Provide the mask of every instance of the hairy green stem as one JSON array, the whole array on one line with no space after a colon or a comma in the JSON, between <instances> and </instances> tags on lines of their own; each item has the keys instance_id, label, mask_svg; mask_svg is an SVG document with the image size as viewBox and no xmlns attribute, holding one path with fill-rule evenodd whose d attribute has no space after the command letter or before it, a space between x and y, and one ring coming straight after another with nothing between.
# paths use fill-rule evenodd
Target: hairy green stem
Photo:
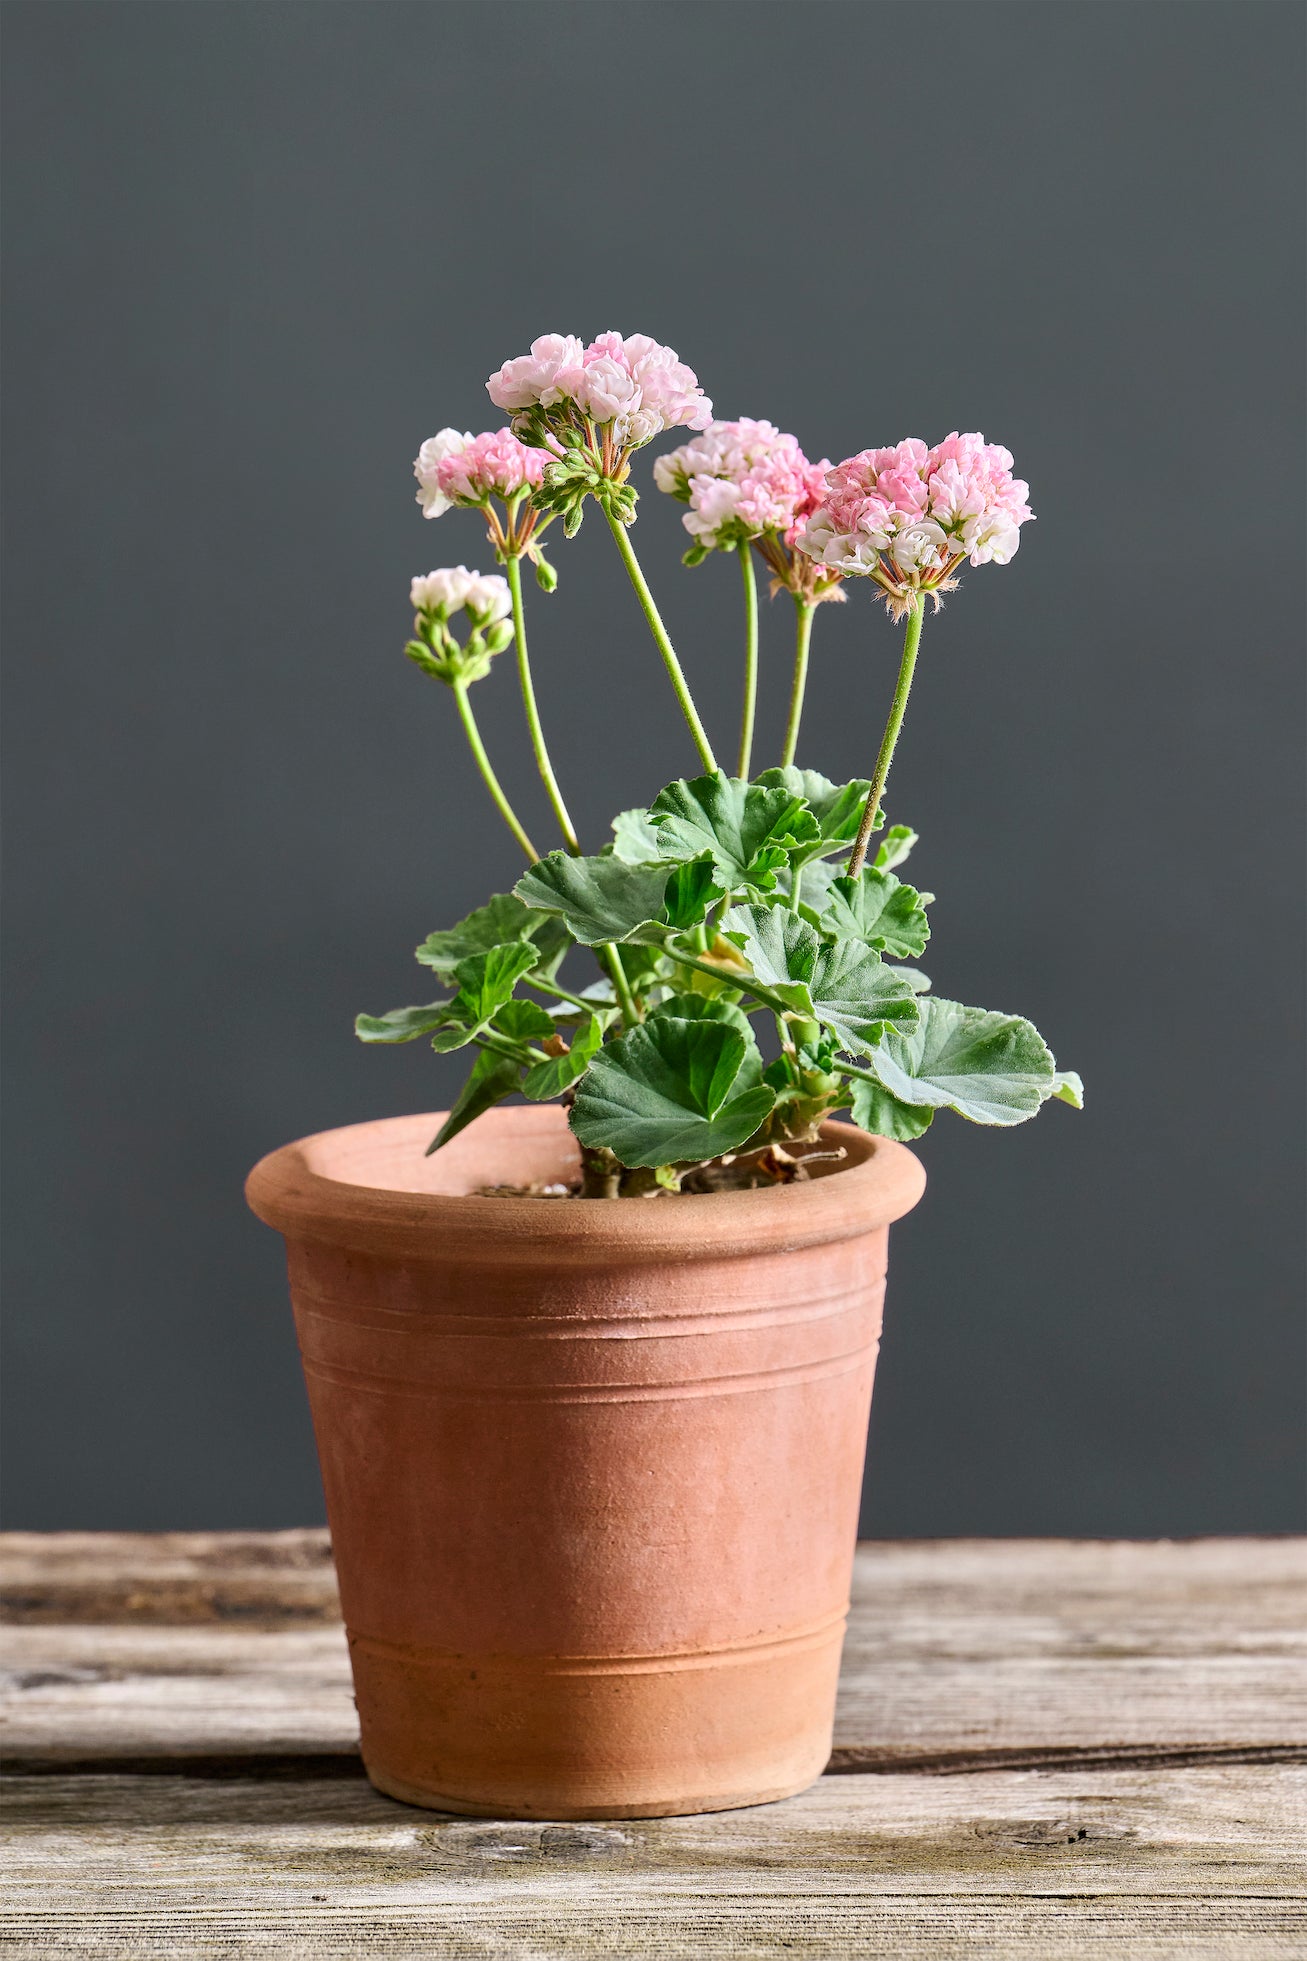
<instances>
[{"instance_id":1,"label":"hairy green stem","mask_svg":"<svg viewBox=\"0 0 1307 1961\"><path fill-rule=\"evenodd\" d=\"M758 595L751 542L746 541L739 546L744 592L745 618L745 661L744 696L738 761L736 775L745 780L749 779L756 709L758 670Z\"/></svg>"},{"instance_id":2,"label":"hairy green stem","mask_svg":"<svg viewBox=\"0 0 1307 1961\"><path fill-rule=\"evenodd\" d=\"M802 886L803 868L801 864L792 864L790 872L791 886L789 898L789 907L790 911L797 914L800 909Z\"/></svg>"},{"instance_id":3,"label":"hairy green stem","mask_svg":"<svg viewBox=\"0 0 1307 1961\"><path fill-rule=\"evenodd\" d=\"M711 963L688 953L676 946L665 944L664 951L679 964L704 973L752 995L763 1005L770 1008L774 1014L782 1017L794 1012L790 1005L751 975Z\"/></svg>"},{"instance_id":4,"label":"hairy green stem","mask_svg":"<svg viewBox=\"0 0 1307 1961\"><path fill-rule=\"evenodd\" d=\"M580 850L578 838L556 778L546 745L537 705L528 654L519 555L507 557L507 575L511 596L518 671L524 707L536 763L569 852L575 856Z\"/></svg>"},{"instance_id":5,"label":"hairy green stem","mask_svg":"<svg viewBox=\"0 0 1307 1961\"><path fill-rule=\"evenodd\" d=\"M525 1064L526 1059L538 1063L550 1060L546 1052L529 1043L514 1043L490 1028L480 1032L474 1039L495 1053Z\"/></svg>"},{"instance_id":6,"label":"hairy green stem","mask_svg":"<svg viewBox=\"0 0 1307 1961\"><path fill-rule=\"evenodd\" d=\"M631 1029L644 1019L635 1001L619 951L614 943L606 943L598 949L612 979L626 1029Z\"/></svg>"},{"instance_id":7,"label":"hairy green stem","mask_svg":"<svg viewBox=\"0 0 1307 1961\"><path fill-rule=\"evenodd\" d=\"M555 981L547 981L537 976L528 976L526 984L561 1001L570 1003L589 1012L596 1012L600 1004L593 1000L588 1001L582 996L560 986Z\"/></svg>"},{"instance_id":8,"label":"hairy green stem","mask_svg":"<svg viewBox=\"0 0 1307 1961\"><path fill-rule=\"evenodd\" d=\"M719 766L696 708L685 676L635 554L626 528L605 505L605 514L624 564L666 668L705 770L711 773Z\"/></svg>"},{"instance_id":9,"label":"hairy green stem","mask_svg":"<svg viewBox=\"0 0 1307 1961\"><path fill-rule=\"evenodd\" d=\"M914 599L908 619L902 658L890 711L858 833L846 867L847 876L856 877L862 868L905 714L917 656L924 616L924 599L919 593Z\"/></svg>"},{"instance_id":10,"label":"hairy green stem","mask_svg":"<svg viewBox=\"0 0 1307 1961\"><path fill-rule=\"evenodd\" d=\"M796 597L795 602L797 618L795 659L789 709L781 765L790 766L794 761L803 710L807 676L810 640L815 606Z\"/></svg>"},{"instance_id":11,"label":"hairy green stem","mask_svg":"<svg viewBox=\"0 0 1307 1961\"><path fill-rule=\"evenodd\" d=\"M842 1060L836 1060L833 1065L835 1073L870 1083L879 1088L885 1088L878 1078L869 1071L848 1063Z\"/></svg>"},{"instance_id":12,"label":"hairy green stem","mask_svg":"<svg viewBox=\"0 0 1307 1961\"><path fill-rule=\"evenodd\" d=\"M530 864L538 863L540 857L508 800L489 761L468 697L466 681L454 681L452 687L460 717L475 760L491 796L518 844L523 850Z\"/></svg>"}]
</instances>

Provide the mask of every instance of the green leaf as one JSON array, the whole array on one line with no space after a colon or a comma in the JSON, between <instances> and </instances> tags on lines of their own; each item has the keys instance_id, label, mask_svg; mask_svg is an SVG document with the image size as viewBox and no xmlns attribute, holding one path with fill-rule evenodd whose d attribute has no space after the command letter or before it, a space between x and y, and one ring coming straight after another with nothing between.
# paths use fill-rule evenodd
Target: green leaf
<instances>
[{"instance_id":1,"label":"green leaf","mask_svg":"<svg viewBox=\"0 0 1307 1961\"><path fill-rule=\"evenodd\" d=\"M666 880L664 899L665 916L669 925L678 930L688 929L702 922L709 908L725 896L723 889L714 882L714 869L711 857L705 856L677 866Z\"/></svg>"},{"instance_id":2,"label":"green leaf","mask_svg":"<svg viewBox=\"0 0 1307 1961\"><path fill-rule=\"evenodd\" d=\"M612 823L614 838L613 853L624 862L634 864L659 862L664 856L657 830L644 809L634 808L619 813Z\"/></svg>"},{"instance_id":3,"label":"green leaf","mask_svg":"<svg viewBox=\"0 0 1307 1961\"><path fill-rule=\"evenodd\" d=\"M787 863L789 852L819 840L817 824L799 796L782 787L761 787L719 772L692 780L678 780L662 790L650 809L665 857L687 860L709 853L720 882L728 891L748 887L768 891L775 883L775 872Z\"/></svg>"},{"instance_id":4,"label":"green leaf","mask_svg":"<svg viewBox=\"0 0 1307 1961\"><path fill-rule=\"evenodd\" d=\"M887 872L865 866L857 878L836 877L820 917L821 930L831 938L859 940L897 958L921 954L931 934L919 892Z\"/></svg>"},{"instance_id":5,"label":"green leaf","mask_svg":"<svg viewBox=\"0 0 1307 1961\"><path fill-rule=\"evenodd\" d=\"M906 1104L879 1085L856 1079L851 1085L851 1104L854 1123L870 1133L906 1142L919 1137L929 1128L935 1114L933 1108Z\"/></svg>"},{"instance_id":6,"label":"green leaf","mask_svg":"<svg viewBox=\"0 0 1307 1961\"><path fill-rule=\"evenodd\" d=\"M376 1018L361 1013L355 1019L355 1034L364 1043L404 1043L433 1032L450 1017L451 1000L443 1000L432 1004L396 1009Z\"/></svg>"},{"instance_id":7,"label":"green leaf","mask_svg":"<svg viewBox=\"0 0 1307 1961\"><path fill-rule=\"evenodd\" d=\"M1084 1092L1082 1079L1075 1071L1056 1071L1051 1095L1082 1111Z\"/></svg>"},{"instance_id":8,"label":"green leaf","mask_svg":"<svg viewBox=\"0 0 1307 1961\"><path fill-rule=\"evenodd\" d=\"M833 1031L842 1049L854 1054L867 1054L888 1032L914 1029L920 1015L915 994L898 970L884 963L873 949L846 942L833 945L823 943L810 985L816 1017Z\"/></svg>"},{"instance_id":9,"label":"green leaf","mask_svg":"<svg viewBox=\"0 0 1307 1961\"><path fill-rule=\"evenodd\" d=\"M510 1000L519 979L534 966L538 950L528 941L515 941L461 961L453 971L460 988L450 1005L448 1025L438 1028L433 1037L433 1046L441 1053L464 1046L491 1023L498 1013Z\"/></svg>"},{"instance_id":10,"label":"green leaf","mask_svg":"<svg viewBox=\"0 0 1307 1961\"><path fill-rule=\"evenodd\" d=\"M785 907L753 906L731 908L723 915L722 930L726 938L740 946L758 980L781 997L795 1012L814 1017L815 1013L810 986L820 948L820 939L811 925Z\"/></svg>"},{"instance_id":11,"label":"green leaf","mask_svg":"<svg viewBox=\"0 0 1307 1961\"><path fill-rule=\"evenodd\" d=\"M654 1166L707 1160L739 1147L759 1128L774 1107L774 1092L761 1081L761 1063L756 1049L737 1028L721 1020L654 1017L604 1047L594 1059L577 1092L569 1122L583 1145L607 1147L626 1167Z\"/></svg>"},{"instance_id":12,"label":"green leaf","mask_svg":"<svg viewBox=\"0 0 1307 1961\"><path fill-rule=\"evenodd\" d=\"M516 1042L524 1043L554 1035L557 1031L555 1022L548 1011L538 1003L524 999L511 999L496 1011L492 1021L496 1031Z\"/></svg>"},{"instance_id":13,"label":"green leaf","mask_svg":"<svg viewBox=\"0 0 1307 1961\"><path fill-rule=\"evenodd\" d=\"M426 1155L430 1155L447 1143L473 1120L517 1088L521 1065L483 1049L478 1055L463 1089L440 1130L427 1148Z\"/></svg>"},{"instance_id":14,"label":"green leaf","mask_svg":"<svg viewBox=\"0 0 1307 1961\"><path fill-rule=\"evenodd\" d=\"M891 1034L871 1056L869 1065L884 1087L902 1101L914 1106L949 1107L973 1122L1006 1126L1027 1120L1054 1091L1056 1075L1053 1059L1037 1030L1026 1020L925 996L919 1002L920 1022L909 1035Z\"/></svg>"},{"instance_id":15,"label":"green leaf","mask_svg":"<svg viewBox=\"0 0 1307 1961\"><path fill-rule=\"evenodd\" d=\"M526 906L560 915L576 940L588 945L626 941L653 924L665 924L664 893L668 878L668 865L631 865L613 854L575 858L557 850L529 870L514 889Z\"/></svg>"},{"instance_id":16,"label":"green leaf","mask_svg":"<svg viewBox=\"0 0 1307 1961\"><path fill-rule=\"evenodd\" d=\"M874 868L883 871L888 870L906 860L919 838L917 833L906 825L894 825L887 830L874 858Z\"/></svg>"},{"instance_id":17,"label":"green leaf","mask_svg":"<svg viewBox=\"0 0 1307 1961\"><path fill-rule=\"evenodd\" d=\"M755 906L733 908L723 917L723 931L742 948L759 980L781 996L794 1011L818 1019L835 1034L841 1048L855 1054L866 1054L890 1029L914 1029L919 1015L914 993L898 970L882 962L875 950L854 942L831 943L821 939L807 922L783 907Z\"/></svg>"},{"instance_id":18,"label":"green leaf","mask_svg":"<svg viewBox=\"0 0 1307 1961\"><path fill-rule=\"evenodd\" d=\"M455 1009L466 1019L481 1024L488 1023L500 1008L510 1001L517 983L534 965L536 949L526 941L497 946L460 962L453 973L460 986L455 1000Z\"/></svg>"},{"instance_id":19,"label":"green leaf","mask_svg":"<svg viewBox=\"0 0 1307 1961\"><path fill-rule=\"evenodd\" d=\"M497 894L450 930L432 932L415 953L419 962L434 969L444 979L451 979L459 962L476 954L513 941L531 939L537 944L537 971L552 972L569 942L559 923L531 910L512 894Z\"/></svg>"},{"instance_id":20,"label":"green leaf","mask_svg":"<svg viewBox=\"0 0 1307 1961\"><path fill-rule=\"evenodd\" d=\"M818 772L786 766L765 771L757 780L760 786L779 789L806 802L817 826L818 837L802 855L804 859L830 855L856 839L867 797L871 787L870 780L859 779L838 786ZM884 820L879 810L877 829Z\"/></svg>"},{"instance_id":21,"label":"green leaf","mask_svg":"<svg viewBox=\"0 0 1307 1961\"><path fill-rule=\"evenodd\" d=\"M650 1010L648 1019L669 1018L687 1020L705 1020L720 1021L736 1028L749 1039L753 1040L753 1031L747 1013L734 1002L721 995L710 996L698 993L680 993L670 997Z\"/></svg>"},{"instance_id":22,"label":"green leaf","mask_svg":"<svg viewBox=\"0 0 1307 1961\"><path fill-rule=\"evenodd\" d=\"M932 984L930 977L917 967L908 965L896 965L893 970L899 979L915 994L920 995L930 991Z\"/></svg>"},{"instance_id":23,"label":"green leaf","mask_svg":"<svg viewBox=\"0 0 1307 1961\"><path fill-rule=\"evenodd\" d=\"M602 1042L602 1026L594 1014L578 1029L566 1054L535 1065L529 1070L522 1084L524 1094L531 1100L542 1101L559 1095L583 1074Z\"/></svg>"}]
</instances>

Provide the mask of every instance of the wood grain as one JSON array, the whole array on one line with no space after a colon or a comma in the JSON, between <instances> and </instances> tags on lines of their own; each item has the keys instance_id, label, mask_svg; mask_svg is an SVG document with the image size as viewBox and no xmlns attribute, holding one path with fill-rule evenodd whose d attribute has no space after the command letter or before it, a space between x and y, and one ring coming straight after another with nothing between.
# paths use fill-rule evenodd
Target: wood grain
<instances>
[{"instance_id":1,"label":"wood grain","mask_svg":"<svg viewBox=\"0 0 1307 1961\"><path fill-rule=\"evenodd\" d=\"M859 1548L833 1772L786 1804L696 1818L590 1825L504 1824L417 1812L375 1794L363 1777L326 1535L310 1533L0 1539L7 1616L0 1715L8 1768L0 1946L16 1956L492 1957L506 1961L854 1956L1256 1961L1307 1952L1307 1754L1307 1544L1299 1541L889 1543Z\"/></svg>"},{"instance_id":2,"label":"wood grain","mask_svg":"<svg viewBox=\"0 0 1307 1961\"><path fill-rule=\"evenodd\" d=\"M1304 1773L1239 1769L1137 1773L992 1773L958 1779L857 1777L827 1780L783 1805L689 1819L581 1826L500 1824L416 1814L359 1784L86 1777L15 1779L8 1817L7 1928L21 1951L179 1954L280 1951L335 1956L422 1951L442 1956L745 1956L887 1954L1104 1954L1121 1942L1128 1961L1151 1955L1300 1954L1307 1939Z\"/></svg>"}]
</instances>

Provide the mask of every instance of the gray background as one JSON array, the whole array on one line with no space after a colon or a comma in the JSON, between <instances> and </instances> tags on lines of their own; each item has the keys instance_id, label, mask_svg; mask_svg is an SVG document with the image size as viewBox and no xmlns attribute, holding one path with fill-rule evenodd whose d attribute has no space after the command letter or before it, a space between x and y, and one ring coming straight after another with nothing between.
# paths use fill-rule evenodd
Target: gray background
<instances>
[{"instance_id":1,"label":"gray background","mask_svg":"<svg viewBox=\"0 0 1307 1961\"><path fill-rule=\"evenodd\" d=\"M449 699L403 661L409 575L437 563L488 562L473 516L422 523L408 469L419 440L443 424L495 426L482 378L541 331L647 331L679 347L726 415L771 415L816 454L976 427L1013 448L1039 514L1011 568L981 570L930 627L889 805L924 834L914 871L939 894L930 966L942 993L1029 1014L1089 1084L1090 1105L1002 1135L942 1119L922 1145L932 1187L896 1237L863 1528L876 1533L1178 1534L1293 1529L1302 1523L1298 1112L1300 9L1290 4L488 4L63 4L8 6L8 1514L15 1527L258 1527L318 1520L320 1492L275 1238L243 1211L240 1180L257 1155L301 1132L449 1100L461 1059L356 1048L350 1017L426 996L409 947L516 876L514 851L466 764ZM530 622L559 768L592 849L609 817L694 761L608 536L592 516ZM863 593L819 618L804 759L836 776L867 769L891 686L898 639ZM719 741L736 717L739 631L734 567L679 568L679 509L652 492L646 453L638 543ZM476 695L495 752L545 835L508 667ZM790 632L785 600L765 620L763 758L780 731Z\"/></svg>"}]
</instances>

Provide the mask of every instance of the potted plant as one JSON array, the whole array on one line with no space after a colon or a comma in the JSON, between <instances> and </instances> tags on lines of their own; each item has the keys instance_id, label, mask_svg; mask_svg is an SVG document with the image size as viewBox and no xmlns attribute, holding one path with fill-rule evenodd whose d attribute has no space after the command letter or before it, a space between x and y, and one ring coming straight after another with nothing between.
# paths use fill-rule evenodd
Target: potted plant
<instances>
[{"instance_id":1,"label":"potted plant","mask_svg":"<svg viewBox=\"0 0 1307 1961\"><path fill-rule=\"evenodd\" d=\"M692 372L647 336L545 337L487 384L511 426L474 437L448 428L423 445L415 465L423 513L479 512L501 574L446 567L413 580L411 660L449 690L486 788L527 863L515 885L416 950L442 988L435 1000L357 1021L362 1040L469 1050L472 1069L449 1113L363 1124L300 1141L263 1159L248 1181L251 1206L286 1236L294 1307L323 1471L369 1776L397 1798L458 1812L575 1818L689 1812L779 1798L819 1775L829 1748L891 1222L918 1201L925 1175L906 1147L942 1109L1002 1126L1081 1095L1029 1021L936 998L921 968L930 898L901 875L917 834L884 821L883 800L929 607L955 586L961 565L1008 562L1030 511L1008 453L973 434L862 451L832 469L766 421L717 422ZM522 571L553 590L545 533L574 534L591 499L608 525L684 714L699 764L583 851L546 745L527 646ZM677 426L692 438L655 463L656 486L686 504L687 562L733 552L744 592L744 704L733 772L721 766L632 545L634 452ZM868 777L841 784L797 763L812 621L860 581L904 628L897 683ZM512 649L536 761L564 844L542 856L492 767L472 707L472 691ZM754 774L758 563L796 609L793 682L783 754Z\"/></svg>"}]
</instances>

